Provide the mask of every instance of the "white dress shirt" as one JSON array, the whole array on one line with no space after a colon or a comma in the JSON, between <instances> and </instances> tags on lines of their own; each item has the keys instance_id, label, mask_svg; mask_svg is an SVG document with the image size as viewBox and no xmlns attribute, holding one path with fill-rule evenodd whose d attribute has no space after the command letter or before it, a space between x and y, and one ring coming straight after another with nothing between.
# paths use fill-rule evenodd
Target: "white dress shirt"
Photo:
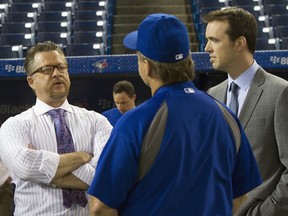
<instances>
[{"instance_id":1,"label":"white dress shirt","mask_svg":"<svg viewBox=\"0 0 288 216\"><path fill-rule=\"evenodd\" d=\"M37 99L35 106L14 117L9 118L2 126L0 132L0 148L1 158L11 172L13 181L16 185L15 195L15 216L48 215L71 215L75 216L88 215L88 204L85 208L74 204L69 210L63 206L62 189L51 187L49 184L55 175L59 162L60 158L57 152L57 144L53 121L51 116L47 112L54 108ZM112 127L106 118L98 113L71 105L66 100L59 108L66 109L65 116L66 123L72 135L75 149L75 151L81 151L93 154L92 160L86 164L73 171L73 174L89 185L93 179L98 159L104 146L109 138ZM27 147L29 144L33 146L33 149Z\"/></svg>"},{"instance_id":2,"label":"white dress shirt","mask_svg":"<svg viewBox=\"0 0 288 216\"><path fill-rule=\"evenodd\" d=\"M228 79L227 98L226 105L229 106L231 99L231 91L229 91L230 84L234 81L238 86L239 87L238 98L238 116L239 116L249 89L253 79L259 67L259 66L255 60L254 60L253 64L244 72L237 78L234 80L231 78L229 74L228 75Z\"/></svg>"}]
</instances>

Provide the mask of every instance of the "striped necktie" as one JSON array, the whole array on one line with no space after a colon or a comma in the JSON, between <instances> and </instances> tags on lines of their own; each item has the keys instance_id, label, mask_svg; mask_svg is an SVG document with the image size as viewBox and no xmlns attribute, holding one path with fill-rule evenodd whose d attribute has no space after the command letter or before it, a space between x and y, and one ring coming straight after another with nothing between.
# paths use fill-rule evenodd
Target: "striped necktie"
<instances>
[{"instance_id":1,"label":"striped necktie","mask_svg":"<svg viewBox=\"0 0 288 216\"><path fill-rule=\"evenodd\" d=\"M54 119L54 123L57 141L57 146L58 152L59 154L63 154L73 152L75 151L72 137L70 132L65 122L64 116L65 110L61 109L55 109L48 111L48 113ZM63 204L66 208L70 208L74 202L75 203L76 203L83 207L85 207L86 206L88 202L85 193L86 192L82 190L70 189L62 189L63 195Z\"/></svg>"},{"instance_id":2,"label":"striped necktie","mask_svg":"<svg viewBox=\"0 0 288 216\"><path fill-rule=\"evenodd\" d=\"M238 92L239 86L234 82L233 81L230 85L229 91L231 91L231 100L229 106L229 107L237 116L238 112L239 105L238 100Z\"/></svg>"}]
</instances>

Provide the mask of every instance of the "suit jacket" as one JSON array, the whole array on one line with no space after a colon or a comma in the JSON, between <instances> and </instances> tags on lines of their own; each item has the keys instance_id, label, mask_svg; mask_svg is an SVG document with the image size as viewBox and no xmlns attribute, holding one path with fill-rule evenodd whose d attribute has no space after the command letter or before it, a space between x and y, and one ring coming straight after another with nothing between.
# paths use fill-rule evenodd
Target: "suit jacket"
<instances>
[{"instance_id":1,"label":"suit jacket","mask_svg":"<svg viewBox=\"0 0 288 216\"><path fill-rule=\"evenodd\" d=\"M236 215L279 216L288 216L288 126L288 82L281 78L266 72L263 68L259 67L251 84L242 108L238 115L250 143L261 173L263 183L258 187L249 193L248 199L241 207ZM226 103L228 81L226 80L218 85L209 89L208 93L224 103Z\"/></svg>"}]
</instances>

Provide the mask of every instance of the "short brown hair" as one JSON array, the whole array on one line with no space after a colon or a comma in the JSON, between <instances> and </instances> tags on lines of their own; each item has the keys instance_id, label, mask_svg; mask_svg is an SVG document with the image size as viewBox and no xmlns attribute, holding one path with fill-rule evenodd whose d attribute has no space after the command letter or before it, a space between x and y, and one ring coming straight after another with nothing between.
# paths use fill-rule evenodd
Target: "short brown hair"
<instances>
[{"instance_id":1,"label":"short brown hair","mask_svg":"<svg viewBox=\"0 0 288 216\"><path fill-rule=\"evenodd\" d=\"M24 66L26 73L27 76L31 75L33 73L32 69L31 69L34 62L34 58L37 53L41 52L52 51L56 51L58 52L65 57L65 56L60 46L50 41L44 41L46 42L36 44L28 50L25 58L24 65Z\"/></svg>"},{"instance_id":2,"label":"short brown hair","mask_svg":"<svg viewBox=\"0 0 288 216\"><path fill-rule=\"evenodd\" d=\"M137 52L140 61L144 61L145 59L149 61L152 67L155 76L163 82L163 84L170 84L192 80L194 80L195 75L194 66L194 62L192 59L191 54L186 58L180 61L172 63L167 63L159 62L149 59L139 52Z\"/></svg>"},{"instance_id":3,"label":"short brown hair","mask_svg":"<svg viewBox=\"0 0 288 216\"><path fill-rule=\"evenodd\" d=\"M132 83L126 80L121 80L123 81L118 81L113 87L113 93L117 94L118 93L125 92L131 99L135 94L135 89Z\"/></svg>"},{"instance_id":4,"label":"short brown hair","mask_svg":"<svg viewBox=\"0 0 288 216\"><path fill-rule=\"evenodd\" d=\"M251 53L254 53L256 47L257 31L258 31L257 22L255 18L252 14L245 10L241 8L233 7L226 7L226 8L213 11L209 12L208 14L203 17L203 21L207 23L214 21L223 21L227 20L229 24L229 29L227 29L227 34L232 42L236 41L240 36L244 36L246 38L247 42L248 49L249 49Z\"/></svg>"}]
</instances>

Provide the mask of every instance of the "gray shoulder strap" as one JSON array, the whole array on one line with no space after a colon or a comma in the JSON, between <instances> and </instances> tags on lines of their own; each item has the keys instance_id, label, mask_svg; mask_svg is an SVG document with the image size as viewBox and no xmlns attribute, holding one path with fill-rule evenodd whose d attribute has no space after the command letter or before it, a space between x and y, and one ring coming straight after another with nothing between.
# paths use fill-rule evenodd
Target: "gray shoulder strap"
<instances>
[{"instance_id":1,"label":"gray shoulder strap","mask_svg":"<svg viewBox=\"0 0 288 216\"><path fill-rule=\"evenodd\" d=\"M222 112L233 134L235 142L236 148L237 153L239 149L241 144L241 135L238 124L237 123L233 117L219 102L215 100L217 105L218 105Z\"/></svg>"},{"instance_id":2,"label":"gray shoulder strap","mask_svg":"<svg viewBox=\"0 0 288 216\"><path fill-rule=\"evenodd\" d=\"M166 128L167 116L168 111L166 102L163 102L160 108L156 114L143 140L140 156L139 161L139 168L138 181L142 178L143 178L150 168L156 157L159 151L165 131Z\"/></svg>"}]
</instances>

